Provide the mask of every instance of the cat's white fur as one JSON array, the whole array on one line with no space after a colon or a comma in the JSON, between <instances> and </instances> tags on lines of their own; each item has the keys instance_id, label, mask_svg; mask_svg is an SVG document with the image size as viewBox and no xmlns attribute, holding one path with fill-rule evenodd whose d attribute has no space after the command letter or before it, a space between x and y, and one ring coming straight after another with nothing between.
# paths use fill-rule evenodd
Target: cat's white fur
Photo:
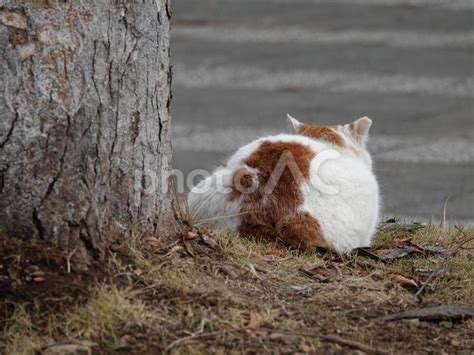
<instances>
[{"instance_id":1,"label":"cat's white fur","mask_svg":"<svg viewBox=\"0 0 474 355\"><path fill-rule=\"evenodd\" d=\"M226 165L215 170L212 174L193 188L188 197L188 204L195 217L218 229L237 231L240 223L240 200L229 202L228 195L231 191L233 174L240 169L248 168L244 162L260 145L263 141L278 142L292 142L302 144L310 148L316 154L310 165L310 181L301 184L300 188L305 202L299 207L300 211L309 213L320 225L325 239L331 248L340 253L345 253L355 248L369 246L375 231L379 216L379 190L377 181L372 171L372 162L365 145L371 120L365 117L357 121L358 132L353 133L350 125L339 126L337 131L353 149L342 148L327 142L296 134L283 134L261 138L240 148L228 161ZM289 115L290 124L297 130L299 122ZM325 155L329 158L321 160Z\"/></svg>"}]
</instances>

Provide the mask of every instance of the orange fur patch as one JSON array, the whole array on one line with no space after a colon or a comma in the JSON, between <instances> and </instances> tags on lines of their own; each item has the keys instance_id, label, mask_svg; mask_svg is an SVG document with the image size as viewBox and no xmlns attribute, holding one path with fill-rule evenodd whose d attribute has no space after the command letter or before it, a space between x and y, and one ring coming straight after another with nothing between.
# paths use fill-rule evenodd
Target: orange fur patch
<instances>
[{"instance_id":1,"label":"orange fur patch","mask_svg":"<svg viewBox=\"0 0 474 355\"><path fill-rule=\"evenodd\" d=\"M254 178L254 173L249 170L250 169L245 168L241 168L234 173L232 183L232 190L228 197L228 201L232 202L239 198L242 193L248 193L253 191L257 187L257 183Z\"/></svg>"},{"instance_id":2,"label":"orange fur patch","mask_svg":"<svg viewBox=\"0 0 474 355\"><path fill-rule=\"evenodd\" d=\"M323 126L311 125L301 123L298 130L298 134L316 139L320 139L333 144L341 147L345 145L344 140L335 130L330 127Z\"/></svg>"},{"instance_id":3,"label":"orange fur patch","mask_svg":"<svg viewBox=\"0 0 474 355\"><path fill-rule=\"evenodd\" d=\"M303 197L299 187L302 180L309 178L309 166L315 155L310 148L298 143L290 142L278 142L274 143L266 141L244 161L246 165L258 172L258 176L248 176L249 169L240 169L234 175L233 190L229 196L229 202L241 197L241 223L239 230L241 235L269 241L278 240L287 245L303 249L319 246L324 247L326 246L319 223L307 213L297 212L297 208L303 203ZM252 187L252 192L248 193L243 192L237 186L249 188L251 182L256 185Z\"/></svg>"},{"instance_id":4,"label":"orange fur patch","mask_svg":"<svg viewBox=\"0 0 474 355\"><path fill-rule=\"evenodd\" d=\"M301 249L305 249L319 247L327 248L328 246L323 237L323 234L320 226L316 219L315 219L307 213L298 213L284 216L277 224L277 231L279 238L284 244Z\"/></svg>"}]
</instances>

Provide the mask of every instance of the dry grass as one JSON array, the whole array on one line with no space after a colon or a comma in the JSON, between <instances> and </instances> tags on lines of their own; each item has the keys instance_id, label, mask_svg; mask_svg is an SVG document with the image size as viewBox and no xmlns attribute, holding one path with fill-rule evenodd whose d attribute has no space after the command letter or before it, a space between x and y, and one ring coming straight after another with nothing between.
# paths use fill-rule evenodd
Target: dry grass
<instances>
[{"instance_id":1,"label":"dry grass","mask_svg":"<svg viewBox=\"0 0 474 355\"><path fill-rule=\"evenodd\" d=\"M34 354L36 349L40 348L43 341L48 339L45 337L41 337L32 320L31 317L22 305L18 305L12 318L6 323L2 338L5 342L5 349L4 347L5 354L16 354L20 355L25 354Z\"/></svg>"},{"instance_id":2,"label":"dry grass","mask_svg":"<svg viewBox=\"0 0 474 355\"><path fill-rule=\"evenodd\" d=\"M47 324L41 328L35 324L33 318L39 318L27 312L22 305L18 305L14 314L6 324L2 338L6 340L5 354L34 354L43 347L66 339L93 338L102 346L109 349L118 349L124 346L123 335L152 327L157 319L154 310L146 307L144 303L137 296L136 292L129 289L101 285L94 288L87 303L75 307L71 310L64 313L43 314Z\"/></svg>"},{"instance_id":3,"label":"dry grass","mask_svg":"<svg viewBox=\"0 0 474 355\"><path fill-rule=\"evenodd\" d=\"M473 346L473 321L432 323L415 321L382 323L376 318L406 309L443 304L464 305L473 303L473 263L472 242L451 259L438 277L427 287L421 305L416 302L415 291L393 282L393 275L402 275L418 283L424 280L429 272L444 259L442 255L418 256L386 263L361 257L343 257L315 252L298 253L274 244L259 244L228 233L219 233L201 228L200 232L210 236L219 243L217 247L206 245L200 238L167 246L150 243L135 237L110 258L114 275L109 285L95 285L88 301L60 314L47 312L41 315L41 322L19 305L15 314L5 326L0 340L6 342L5 352L14 354L31 353L48 343L76 339L88 339L98 344L101 351L105 353L119 349L131 353L155 353L166 351L173 353L238 353L247 351L287 353L296 352L341 352L348 348L324 340L320 335L335 335L394 353L444 350L450 352L466 351ZM387 249L408 236L418 245L453 247L462 235L457 229L445 230L431 225L413 232L395 231L379 233L374 246L376 250ZM300 269L314 269L321 273L319 279L309 277ZM474 237L474 230L464 230L465 235Z\"/></svg>"}]
</instances>

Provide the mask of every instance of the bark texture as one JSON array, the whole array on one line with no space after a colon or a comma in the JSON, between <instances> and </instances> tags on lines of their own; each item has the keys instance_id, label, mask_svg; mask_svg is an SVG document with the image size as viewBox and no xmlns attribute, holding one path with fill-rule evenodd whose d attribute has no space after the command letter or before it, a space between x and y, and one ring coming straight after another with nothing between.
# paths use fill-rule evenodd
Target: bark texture
<instances>
[{"instance_id":1,"label":"bark texture","mask_svg":"<svg viewBox=\"0 0 474 355\"><path fill-rule=\"evenodd\" d=\"M84 261L93 253L101 254L106 246L125 231L166 235L171 232L174 222L171 193L168 187L171 154L170 131L170 86L171 78L169 47L170 13L169 0L80 0L30 0L16 1L0 0L0 233L25 239L37 238L55 241L63 248L73 250Z\"/></svg>"}]
</instances>

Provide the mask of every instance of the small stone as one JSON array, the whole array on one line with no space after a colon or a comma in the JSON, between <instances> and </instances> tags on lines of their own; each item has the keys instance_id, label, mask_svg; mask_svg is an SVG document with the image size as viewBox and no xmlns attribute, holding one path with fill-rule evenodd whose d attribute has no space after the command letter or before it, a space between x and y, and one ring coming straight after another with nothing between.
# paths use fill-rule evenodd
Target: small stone
<instances>
[{"instance_id":1,"label":"small stone","mask_svg":"<svg viewBox=\"0 0 474 355\"><path fill-rule=\"evenodd\" d=\"M455 347L459 347L461 344L462 343L458 340L456 339L452 339L454 340L451 340L451 345Z\"/></svg>"},{"instance_id":2,"label":"small stone","mask_svg":"<svg viewBox=\"0 0 474 355\"><path fill-rule=\"evenodd\" d=\"M201 234L201 240L208 246L213 249L219 250L219 246L218 244L214 239L209 236L203 234L202 236Z\"/></svg>"}]
</instances>

